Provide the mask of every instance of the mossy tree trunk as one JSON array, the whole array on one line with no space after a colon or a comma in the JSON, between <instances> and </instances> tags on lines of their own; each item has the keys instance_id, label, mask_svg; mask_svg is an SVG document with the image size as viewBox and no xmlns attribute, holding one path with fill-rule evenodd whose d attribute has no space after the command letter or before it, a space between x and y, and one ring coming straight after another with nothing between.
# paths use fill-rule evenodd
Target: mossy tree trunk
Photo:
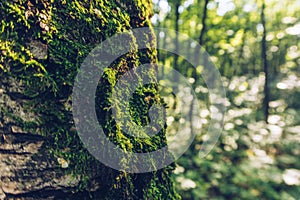
<instances>
[{"instance_id":1,"label":"mossy tree trunk","mask_svg":"<svg viewBox=\"0 0 300 200\"><path fill-rule=\"evenodd\" d=\"M20 198L27 199L64 199L75 196L84 199L178 199L170 177L173 166L151 172L140 174L131 174L114 170L103 165L90 155L81 142L74 127L71 102L73 84L79 68L84 59L97 44L116 33L139 27L150 26L149 19L152 13L150 0L107 1L103 0L5 0L0 2L0 111L0 199ZM117 60L111 67L118 72L114 76L115 81L127 71L143 63L156 63L156 53L153 49L153 41L149 40L149 49L129 53ZM136 119L136 123L143 124L147 121L147 109L151 103L147 97L151 95L152 103L160 101L156 86L150 86L133 97L138 100L145 99L137 104L133 98L132 109ZM104 76L99 83L97 100L99 104L97 108L98 116L106 116L100 123L111 127L115 126L111 112L106 107L109 103L109 96L111 84ZM143 151L152 151L154 146L159 147L166 144L165 129L153 139L145 142L132 139L126 139L125 149L139 151L139 146L143 146ZM126 136L116 128L112 128L108 134L118 144L123 147L121 138Z\"/></svg>"}]
</instances>

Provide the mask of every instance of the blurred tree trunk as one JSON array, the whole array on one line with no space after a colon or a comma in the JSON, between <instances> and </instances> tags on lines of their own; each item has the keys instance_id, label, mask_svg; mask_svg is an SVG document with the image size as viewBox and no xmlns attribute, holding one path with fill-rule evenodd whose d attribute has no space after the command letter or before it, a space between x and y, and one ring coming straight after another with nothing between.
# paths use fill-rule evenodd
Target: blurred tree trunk
<instances>
[{"instance_id":1,"label":"blurred tree trunk","mask_svg":"<svg viewBox=\"0 0 300 200\"><path fill-rule=\"evenodd\" d=\"M267 34L265 16L265 4L264 0L262 4L261 17L261 21L263 28L263 33L261 46L262 48L262 58L263 70L265 75L264 94L263 105L264 115L266 123L268 123L269 109L270 96L269 83L269 73L267 55L267 45L266 38Z\"/></svg>"},{"instance_id":2,"label":"blurred tree trunk","mask_svg":"<svg viewBox=\"0 0 300 200\"><path fill-rule=\"evenodd\" d=\"M105 166L93 158L82 145L76 133L71 111L71 98L73 84L77 73L83 60L94 47L102 41L116 33L133 28L150 26L149 20L152 14L150 0L111 1L97 0L72 1L66 0L61 1L35 0L5 0L0 3L0 18L1 22L0 35L0 159L0 199L64 199L68 198L93 199L178 199L170 176L173 165L157 171L141 174L130 174L118 171ZM148 49L127 54L115 65L119 66L116 73L120 75L139 64L146 63L156 64L156 55L151 46L153 42L150 38ZM137 114L137 120L141 120L147 109L146 105ZM158 147L166 144L163 130L159 140ZM101 111L111 119L111 110L106 112ZM130 140L132 146L141 144L134 140ZM109 90L102 90L102 94L109 96ZM109 84L104 81L99 84ZM150 150L144 145L145 150Z\"/></svg>"},{"instance_id":3,"label":"blurred tree trunk","mask_svg":"<svg viewBox=\"0 0 300 200\"><path fill-rule=\"evenodd\" d=\"M176 0L175 3L174 7L175 13L175 31L178 32L179 30L179 23L180 15L179 10L180 4L180 0ZM178 55L176 54L174 54L174 68L177 72L179 70L178 65ZM178 34L176 34L175 41L175 51L178 52L179 48L179 41Z\"/></svg>"},{"instance_id":4,"label":"blurred tree trunk","mask_svg":"<svg viewBox=\"0 0 300 200\"><path fill-rule=\"evenodd\" d=\"M199 35L198 40L200 47L203 47L204 45L204 37L207 30L207 26L206 22L207 18L207 6L209 2L209 0L205 0L204 3L203 8L201 21L202 27L201 31ZM191 124L190 129L191 127L191 133L195 135L194 130L193 124L194 120L193 116L194 106L197 100L193 98L191 102L189 114L189 116ZM196 47L194 57L195 66L199 67L197 66L201 63L199 63L199 59L201 50L200 48ZM194 89L197 82L197 71L194 67L192 70L192 77L195 81L196 82L192 83ZM208 61L207 61L206 57L204 57L203 66L206 66ZM200 18L200 12L198 17ZM201 3L199 2L198 2L199 4Z\"/></svg>"},{"instance_id":5,"label":"blurred tree trunk","mask_svg":"<svg viewBox=\"0 0 300 200\"><path fill-rule=\"evenodd\" d=\"M179 24L180 16L179 9L181 2L181 0L175 0L174 4L175 18L175 22L174 27L176 32L179 32ZM173 81L176 82L179 80L178 74L175 72L179 72L179 63L178 58L180 57L176 54L174 54L174 68ZM179 50L179 36L180 35L176 34L175 39L175 51L178 52ZM173 94L175 103L176 101L176 95L175 95L178 91L178 86L174 84L173 89ZM176 108L176 102L173 107L174 108Z\"/></svg>"}]
</instances>

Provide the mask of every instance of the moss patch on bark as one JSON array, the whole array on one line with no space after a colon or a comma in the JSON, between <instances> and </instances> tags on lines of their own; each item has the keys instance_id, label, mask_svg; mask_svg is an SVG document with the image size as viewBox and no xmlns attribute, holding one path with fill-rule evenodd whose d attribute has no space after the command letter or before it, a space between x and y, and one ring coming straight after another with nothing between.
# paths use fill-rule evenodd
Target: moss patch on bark
<instances>
[{"instance_id":1,"label":"moss patch on bark","mask_svg":"<svg viewBox=\"0 0 300 200\"><path fill-rule=\"evenodd\" d=\"M4 127L8 122L12 122L25 131L37 134L41 134L47 138L47 147L54 157L63 158L69 162L69 167L61 170L68 174L80 175L81 181L77 190L85 190L94 171L103 175L102 179L103 185L97 194L106 199L178 199L170 176L174 166L170 166L152 173L138 174L129 174L110 169L97 162L87 151L83 146L74 128L71 109L71 98L74 81L81 64L90 51L99 43L116 33L123 32L133 28L150 26L149 19L152 13L150 0L111 1L91 0L75 1L63 0L30 0L3 0L0 5L0 18L1 22L0 33L0 84L8 88L13 87L13 81L18 82L19 86L17 90L24 100L19 105L28 113L33 113L33 118L29 119L16 113L10 115L10 106L2 104L1 113L7 118L1 121ZM144 63L153 63L153 78L155 79L156 52L153 46L153 34L145 36L150 45L148 49L132 51L116 60L105 72L100 81L97 91L96 108L100 123L108 137L121 148L128 151L141 152L151 152L166 145L165 127L154 137L143 139L131 137L122 132L121 127L114 122L114 118L110 109L112 88L123 73ZM134 93L130 103L130 112L135 124L144 125L149 123L148 111L152 104L162 104L155 84L142 86Z\"/></svg>"}]
</instances>

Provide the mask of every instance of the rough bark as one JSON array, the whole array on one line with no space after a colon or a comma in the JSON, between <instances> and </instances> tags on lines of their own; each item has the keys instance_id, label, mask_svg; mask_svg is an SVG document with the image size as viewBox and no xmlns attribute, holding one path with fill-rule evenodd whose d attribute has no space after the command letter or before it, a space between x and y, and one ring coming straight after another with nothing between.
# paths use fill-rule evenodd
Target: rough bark
<instances>
[{"instance_id":1,"label":"rough bark","mask_svg":"<svg viewBox=\"0 0 300 200\"><path fill-rule=\"evenodd\" d=\"M173 167L169 166L158 171L141 174L130 174L111 169L101 164L91 156L83 146L76 133L71 112L71 100L73 83L81 63L90 51L98 44L115 33L137 27L150 26L149 21L152 12L149 0L112 1L92 0L76 1L16 0L5 0L0 3L0 17L1 21L0 34L0 160L0 199L66 199L70 198L91 199L177 199L178 196L174 190L170 176ZM105 116L105 120L101 122L114 131L110 134L113 140L121 146L125 143L133 147L135 151L150 151L166 144L165 129L151 141L139 142L133 139L118 140L119 136L125 136L122 132L115 129L110 110L105 107L110 101L104 96L109 96L112 87L110 78L117 80L120 75L139 64L144 62L156 64L156 56L150 35L149 49L130 53L114 63L112 68L117 70L116 76L103 77L99 84L99 103L98 112L100 116ZM138 98L145 98L141 107L133 104L137 122L147 121L146 113L149 103L145 99L150 94L143 91ZM159 101L159 97L152 97L152 103ZM64 167L62 160L69 164ZM143 145L143 149L135 149ZM156 87L152 92L156 94Z\"/></svg>"},{"instance_id":2,"label":"rough bark","mask_svg":"<svg viewBox=\"0 0 300 200\"><path fill-rule=\"evenodd\" d=\"M0 163L0 199L14 199L18 198L31 199L49 199L66 196L69 196L72 191L74 191L80 180L79 177L74 177L69 174L64 174L59 165L52 158L47 151L43 148L44 138L40 136L27 133L1 133L2 140L0 146L0 154L1 158ZM91 191L98 189L96 184Z\"/></svg>"}]
</instances>

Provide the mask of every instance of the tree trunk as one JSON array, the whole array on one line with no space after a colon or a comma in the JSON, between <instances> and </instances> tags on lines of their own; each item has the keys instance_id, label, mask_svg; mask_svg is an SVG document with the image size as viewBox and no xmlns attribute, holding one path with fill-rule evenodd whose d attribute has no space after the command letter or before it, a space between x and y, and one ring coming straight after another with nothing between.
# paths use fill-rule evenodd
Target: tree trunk
<instances>
[{"instance_id":1,"label":"tree trunk","mask_svg":"<svg viewBox=\"0 0 300 200\"><path fill-rule=\"evenodd\" d=\"M201 21L202 27L201 31L198 38L199 45L204 48L204 37L207 30L206 31L207 26L206 22L207 18L207 6L209 2L209 0L205 0L202 14L203 13ZM193 114L195 102L198 100L193 98L191 103L190 106L189 118L191 122L195 121L194 120ZM197 66L201 63L199 63L199 57L201 50L200 48L196 47L194 58L195 66L199 67ZM192 71L192 78L194 78L195 82L196 83L192 83L194 89L197 82L197 73L196 69L193 68ZM191 134L195 134L194 131L194 124L192 122L190 126L191 130ZM206 61L207 62L206 58L204 58L205 60L202 66L206 66L207 65Z\"/></svg>"},{"instance_id":2,"label":"tree trunk","mask_svg":"<svg viewBox=\"0 0 300 200\"><path fill-rule=\"evenodd\" d=\"M270 94L269 83L269 73L267 55L267 43L266 38L267 34L265 16L265 3L263 0L262 4L261 17L261 21L263 28L263 33L261 46L262 48L261 52L262 58L263 70L265 75L264 92L263 106L265 122L268 123L269 111Z\"/></svg>"},{"instance_id":3,"label":"tree trunk","mask_svg":"<svg viewBox=\"0 0 300 200\"><path fill-rule=\"evenodd\" d=\"M141 174L128 173L112 169L97 161L84 147L78 136L72 116L72 91L75 78L84 59L95 46L116 33L139 27L150 26L149 19L152 13L150 0L111 1L97 0L72 1L66 0L59 1L53 0L5 0L0 3L0 17L1 21L0 36L0 167L0 199L65 199L69 198L92 199L178 199L170 176L174 166L168 166L162 169ZM166 144L165 127L153 140L145 141L133 138L121 140L119 136L126 137L116 126L111 110L106 107L110 103L108 97L112 94L111 88L121 75L143 63L151 63L154 68L156 61L156 55L153 49L153 35L149 35L148 49L131 52L118 59L109 67L117 72L108 78L104 75L99 82L97 93L97 112L100 124L105 125L104 132L117 144L125 150L149 152ZM132 109L137 124L147 123L147 113L151 103L159 102L159 97L156 86L149 86L133 97Z\"/></svg>"}]
</instances>

